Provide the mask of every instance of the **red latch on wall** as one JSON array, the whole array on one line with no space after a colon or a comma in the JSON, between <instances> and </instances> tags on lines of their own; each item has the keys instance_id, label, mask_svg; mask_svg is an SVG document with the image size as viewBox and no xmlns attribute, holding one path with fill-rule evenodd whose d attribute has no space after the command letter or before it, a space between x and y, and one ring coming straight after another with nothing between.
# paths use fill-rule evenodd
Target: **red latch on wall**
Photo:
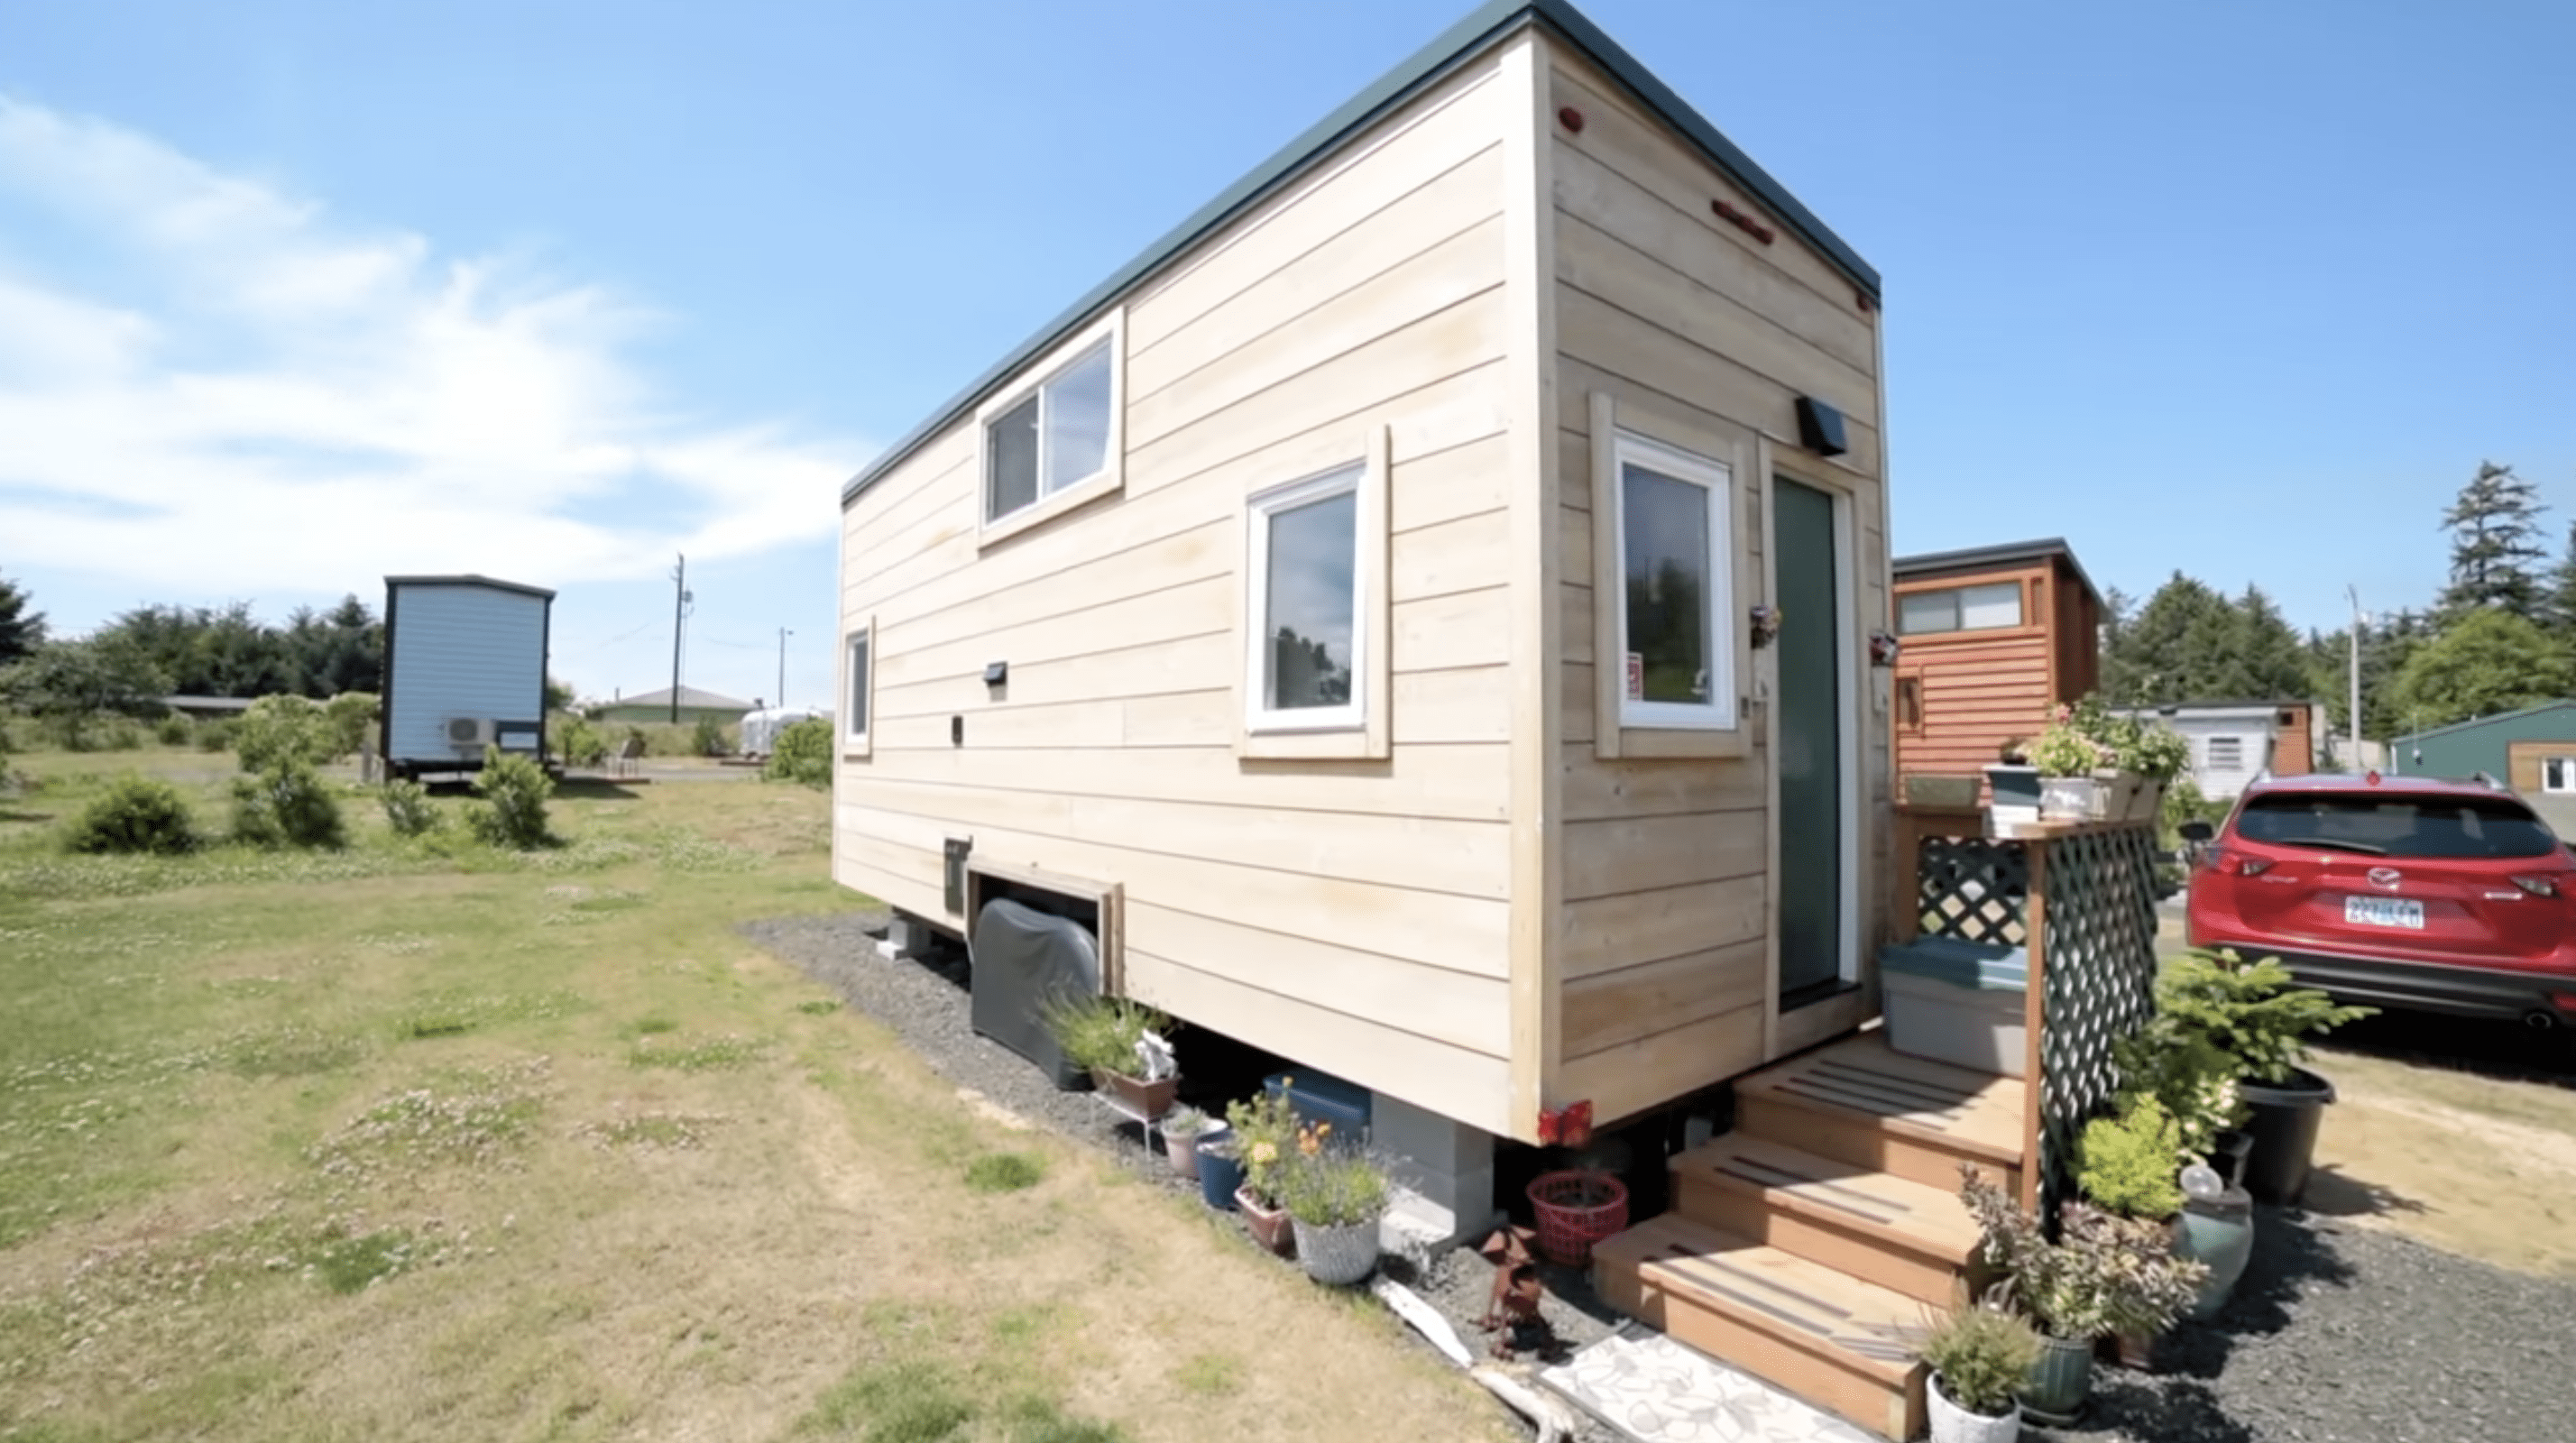
<instances>
[{"instance_id":1,"label":"red latch on wall","mask_svg":"<svg viewBox=\"0 0 2576 1443\"><path fill-rule=\"evenodd\" d=\"M1557 1109L1541 1109L1538 1121L1538 1136L1541 1144L1580 1147L1587 1145L1591 1138L1592 1122L1592 1105L1589 1100L1582 1100Z\"/></svg>"}]
</instances>

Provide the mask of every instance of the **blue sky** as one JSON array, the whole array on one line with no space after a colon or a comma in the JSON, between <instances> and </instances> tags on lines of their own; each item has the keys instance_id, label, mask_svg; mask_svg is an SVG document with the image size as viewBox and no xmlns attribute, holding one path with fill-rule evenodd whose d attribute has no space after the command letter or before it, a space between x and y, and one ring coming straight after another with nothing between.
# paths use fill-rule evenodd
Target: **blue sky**
<instances>
[{"instance_id":1,"label":"blue sky","mask_svg":"<svg viewBox=\"0 0 2576 1443\"><path fill-rule=\"evenodd\" d=\"M379 604L387 570L478 571L557 586L556 671L599 696L667 682L671 555L691 552L690 682L750 697L777 691L777 629L790 627L788 700L821 701L830 686L837 485L883 445L1177 220L1469 8L1467 0L1131 0L1078 4L287 3L0 2L0 566L70 631L142 602L250 600L267 616L353 591ZM2576 512L2576 161L2576 5L1767 3L1594 0L1587 11L1824 217L1885 275L1895 547L1912 552L2063 533L2100 583L2143 593L2178 566L2232 591L2259 580L2301 624L2338 624L2348 581L2372 608L2424 602L2443 579L2438 509L2485 457L2539 482L2556 536Z\"/></svg>"}]
</instances>

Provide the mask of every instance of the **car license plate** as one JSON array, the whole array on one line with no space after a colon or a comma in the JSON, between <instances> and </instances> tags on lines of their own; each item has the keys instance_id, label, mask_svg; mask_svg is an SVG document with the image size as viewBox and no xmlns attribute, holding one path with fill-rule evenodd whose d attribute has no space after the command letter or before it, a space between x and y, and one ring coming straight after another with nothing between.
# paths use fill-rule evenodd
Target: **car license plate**
<instances>
[{"instance_id":1,"label":"car license plate","mask_svg":"<svg viewBox=\"0 0 2576 1443\"><path fill-rule=\"evenodd\" d=\"M2346 898L2345 917L2346 923L2422 930L2425 925L2423 903L2416 900L2354 896Z\"/></svg>"}]
</instances>

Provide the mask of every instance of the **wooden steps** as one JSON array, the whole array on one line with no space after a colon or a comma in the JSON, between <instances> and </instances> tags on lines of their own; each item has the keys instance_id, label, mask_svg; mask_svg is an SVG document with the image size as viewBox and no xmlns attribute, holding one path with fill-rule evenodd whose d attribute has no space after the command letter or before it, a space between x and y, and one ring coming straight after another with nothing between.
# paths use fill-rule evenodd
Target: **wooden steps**
<instances>
[{"instance_id":1,"label":"wooden steps","mask_svg":"<svg viewBox=\"0 0 2576 1443\"><path fill-rule=\"evenodd\" d=\"M1737 1130L1670 1160L1673 1209L1595 1247L1595 1280L1604 1300L1721 1360L1754 1373L1858 1425L1902 1441L1922 1426L1924 1371L1910 1344L1934 1307L1945 1307L1977 1269L1978 1232L1956 1195L1963 1161L2017 1184L2021 1165L2022 1083L1894 1053L1873 1030L1804 1054L1737 1081Z\"/></svg>"},{"instance_id":2,"label":"wooden steps","mask_svg":"<svg viewBox=\"0 0 2576 1443\"><path fill-rule=\"evenodd\" d=\"M1596 1246L1595 1254L1604 1300L1695 1348L1757 1374L1850 1421L1901 1440L1917 1432L1923 1418L1921 1366L1914 1361L1906 1330L1921 1327L1923 1312L1918 1301L1779 1249L1668 1213Z\"/></svg>"}]
</instances>

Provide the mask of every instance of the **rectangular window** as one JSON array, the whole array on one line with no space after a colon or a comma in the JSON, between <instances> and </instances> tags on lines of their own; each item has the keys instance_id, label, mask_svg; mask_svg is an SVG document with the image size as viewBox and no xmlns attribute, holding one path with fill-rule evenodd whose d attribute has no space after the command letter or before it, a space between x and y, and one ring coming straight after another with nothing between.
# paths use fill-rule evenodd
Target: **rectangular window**
<instances>
[{"instance_id":1,"label":"rectangular window","mask_svg":"<svg viewBox=\"0 0 2576 1443\"><path fill-rule=\"evenodd\" d=\"M1899 598L1899 631L1906 635L2013 628L2024 624L2023 588L2018 581L1908 593Z\"/></svg>"},{"instance_id":2,"label":"rectangular window","mask_svg":"<svg viewBox=\"0 0 2576 1443\"><path fill-rule=\"evenodd\" d=\"M2551 756L2543 759L2543 791L2553 793L2576 792L2576 757L2564 756Z\"/></svg>"},{"instance_id":3,"label":"rectangular window","mask_svg":"<svg viewBox=\"0 0 2576 1443\"><path fill-rule=\"evenodd\" d=\"M2206 765L2213 771L2241 771L2245 766L2243 738L2238 735L2211 736L2206 743Z\"/></svg>"},{"instance_id":4,"label":"rectangular window","mask_svg":"<svg viewBox=\"0 0 2576 1443\"><path fill-rule=\"evenodd\" d=\"M1253 496L1250 501L1247 696L1247 723L1253 731L1356 729L1366 720L1369 637L1363 621L1372 605L1362 563L1362 488L1368 465L1356 464Z\"/></svg>"},{"instance_id":5,"label":"rectangular window","mask_svg":"<svg viewBox=\"0 0 2576 1443\"><path fill-rule=\"evenodd\" d=\"M1615 439L1619 630L1622 643L1621 724L1630 727L1728 729L1736 727L1731 517L1735 514L1731 473L1726 464L1622 433Z\"/></svg>"},{"instance_id":6,"label":"rectangular window","mask_svg":"<svg viewBox=\"0 0 2576 1443\"><path fill-rule=\"evenodd\" d=\"M845 716L845 737L851 743L863 743L868 740L870 729L871 674L871 628L862 628L849 635L847 652L847 692Z\"/></svg>"},{"instance_id":7,"label":"rectangular window","mask_svg":"<svg viewBox=\"0 0 2576 1443\"><path fill-rule=\"evenodd\" d=\"M1906 730L1920 730L1923 724L1923 682L1920 674L1901 675L1897 681L1896 708L1899 727Z\"/></svg>"},{"instance_id":8,"label":"rectangular window","mask_svg":"<svg viewBox=\"0 0 2576 1443\"><path fill-rule=\"evenodd\" d=\"M1113 336L1106 335L1047 376L1036 387L985 421L985 520L990 524L1103 475L1109 467L1114 394Z\"/></svg>"}]
</instances>

